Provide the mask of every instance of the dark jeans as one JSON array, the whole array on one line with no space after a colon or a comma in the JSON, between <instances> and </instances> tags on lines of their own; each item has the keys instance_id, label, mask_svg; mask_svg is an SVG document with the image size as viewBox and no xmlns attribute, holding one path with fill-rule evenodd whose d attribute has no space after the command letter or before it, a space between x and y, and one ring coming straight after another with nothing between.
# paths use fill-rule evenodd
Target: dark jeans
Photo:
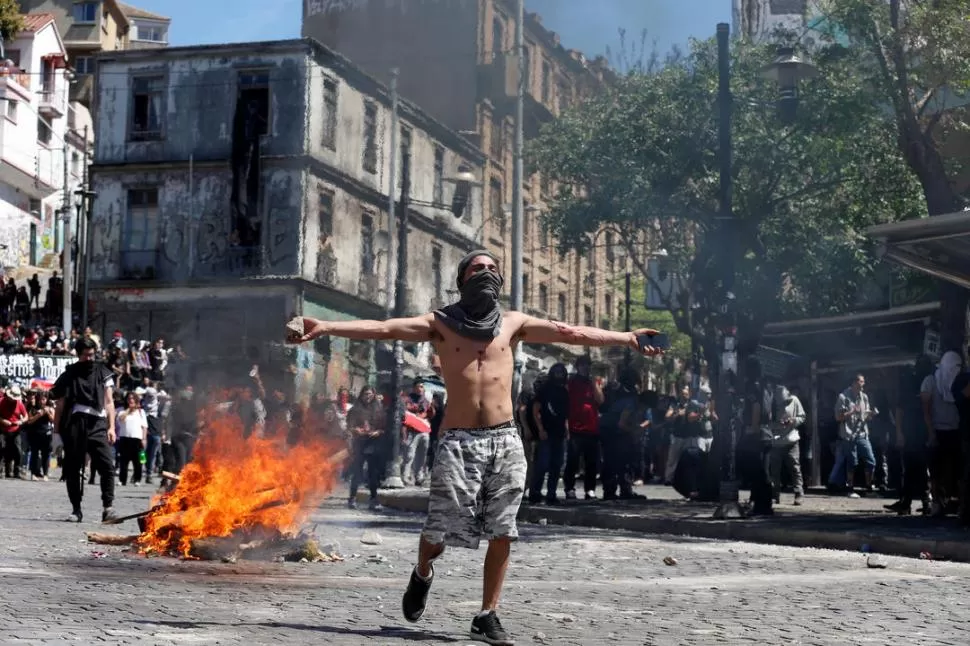
<instances>
[{"instance_id":1,"label":"dark jeans","mask_svg":"<svg viewBox=\"0 0 970 646\"><path fill-rule=\"evenodd\" d=\"M548 476L548 483L546 491L546 500L552 500L556 499L558 484L563 465L565 449L565 437L550 437L546 440L538 442L533 467L533 471L529 496L530 501L537 502L542 499L542 487Z\"/></svg>"},{"instance_id":2,"label":"dark jeans","mask_svg":"<svg viewBox=\"0 0 970 646\"><path fill-rule=\"evenodd\" d=\"M171 472L177 474L191 461L195 444L197 437L194 435L184 434L174 435L171 442L173 462Z\"/></svg>"},{"instance_id":3,"label":"dark jeans","mask_svg":"<svg viewBox=\"0 0 970 646\"><path fill-rule=\"evenodd\" d=\"M929 492L927 449L923 446L925 439L912 447L907 446L902 453L902 493L901 498L910 502L928 500Z\"/></svg>"},{"instance_id":4,"label":"dark jeans","mask_svg":"<svg viewBox=\"0 0 970 646\"><path fill-rule=\"evenodd\" d=\"M3 444L3 450L2 454L4 465L4 469L5 477L9 478L19 476L23 457L21 435L19 430L15 432L2 432L0 440Z\"/></svg>"},{"instance_id":5,"label":"dark jeans","mask_svg":"<svg viewBox=\"0 0 970 646\"><path fill-rule=\"evenodd\" d=\"M959 496L959 482L961 478L963 456L962 451L962 439L958 430L936 430L936 446L931 449L930 470L934 501L939 503L945 507L948 500Z\"/></svg>"},{"instance_id":6,"label":"dark jeans","mask_svg":"<svg viewBox=\"0 0 970 646\"><path fill-rule=\"evenodd\" d=\"M115 482L114 476L113 449L107 438L107 419L75 412L71 417L62 436L64 447L64 456L63 467L69 499L74 508L80 508L83 494L82 473L86 455L90 455L92 472L97 472L100 476L100 484L103 507L107 508L113 506Z\"/></svg>"},{"instance_id":7,"label":"dark jeans","mask_svg":"<svg viewBox=\"0 0 970 646\"><path fill-rule=\"evenodd\" d=\"M636 463L640 454L637 450L637 440L618 431L613 433L606 433L602 434L603 466L602 480L604 497L611 497L616 495L618 488L620 495L632 494L631 465Z\"/></svg>"},{"instance_id":8,"label":"dark jeans","mask_svg":"<svg viewBox=\"0 0 970 646\"><path fill-rule=\"evenodd\" d=\"M161 449L161 437L160 435L149 432L147 438L147 444L145 449L146 453L146 482L150 481L156 469L157 464L160 463Z\"/></svg>"},{"instance_id":9,"label":"dark jeans","mask_svg":"<svg viewBox=\"0 0 970 646\"><path fill-rule=\"evenodd\" d=\"M383 438L366 438L357 440L353 446L353 462L350 489L350 500L355 499L361 482L364 477L364 469L366 464L367 474L367 484L372 500L376 500L378 490L384 471L384 463L381 449Z\"/></svg>"},{"instance_id":10,"label":"dark jeans","mask_svg":"<svg viewBox=\"0 0 970 646\"><path fill-rule=\"evenodd\" d=\"M582 456L584 467L584 491L595 491L598 467L600 438L598 434L589 434L577 433L571 435L569 440L565 470L563 478L564 487L567 492L574 491L579 467L579 461Z\"/></svg>"},{"instance_id":11,"label":"dark jeans","mask_svg":"<svg viewBox=\"0 0 970 646\"><path fill-rule=\"evenodd\" d=\"M751 494L751 499L755 511L768 511L772 509L773 497L772 486L770 476L770 465L771 445L770 441L764 441L759 434L748 433L740 438L737 451L738 470L743 480L748 482Z\"/></svg>"},{"instance_id":12,"label":"dark jeans","mask_svg":"<svg viewBox=\"0 0 970 646\"><path fill-rule=\"evenodd\" d=\"M53 436L45 432L33 432L29 434L29 441L31 449L30 464L30 469L33 476L38 477L46 477L49 473L50 460L52 449L52 442Z\"/></svg>"},{"instance_id":13,"label":"dark jeans","mask_svg":"<svg viewBox=\"0 0 970 646\"><path fill-rule=\"evenodd\" d=\"M140 453L143 447L142 441L138 438L123 437L118 439L117 445L119 460L119 477L122 485L127 485L128 481L128 470L129 464L133 464L133 482L140 482L142 478L142 465L140 461Z\"/></svg>"}]
</instances>

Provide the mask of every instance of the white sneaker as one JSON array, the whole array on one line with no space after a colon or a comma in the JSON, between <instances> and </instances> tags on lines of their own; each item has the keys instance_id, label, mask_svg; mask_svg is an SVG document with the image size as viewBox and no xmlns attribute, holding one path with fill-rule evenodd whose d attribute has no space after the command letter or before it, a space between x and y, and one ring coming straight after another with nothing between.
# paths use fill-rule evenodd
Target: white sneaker
<instances>
[{"instance_id":1,"label":"white sneaker","mask_svg":"<svg viewBox=\"0 0 970 646\"><path fill-rule=\"evenodd\" d=\"M588 500L593 500L597 499L596 492L591 490L585 492L585 499Z\"/></svg>"},{"instance_id":2,"label":"white sneaker","mask_svg":"<svg viewBox=\"0 0 970 646\"><path fill-rule=\"evenodd\" d=\"M851 499L856 499L861 498L859 494L853 491L852 491L848 493L847 497Z\"/></svg>"}]
</instances>

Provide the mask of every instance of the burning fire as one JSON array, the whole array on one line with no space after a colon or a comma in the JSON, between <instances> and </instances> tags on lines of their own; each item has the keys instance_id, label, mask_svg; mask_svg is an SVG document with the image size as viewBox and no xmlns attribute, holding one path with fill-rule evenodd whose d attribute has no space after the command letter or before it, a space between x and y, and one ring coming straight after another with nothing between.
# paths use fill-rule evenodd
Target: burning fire
<instances>
[{"instance_id":1,"label":"burning fire","mask_svg":"<svg viewBox=\"0 0 970 646\"><path fill-rule=\"evenodd\" d=\"M267 438L243 437L243 424L238 416L211 405L203 411L204 426L194 452L193 461L182 470L180 480L173 491L154 500L155 507L145 520L145 530L137 540L140 551L146 554L176 554L189 558L193 541L205 538L226 537L240 532L263 531L285 535L295 532L334 487L340 466L326 459L340 448L324 440L315 429L307 429L298 445L286 448L284 436Z\"/></svg>"}]
</instances>

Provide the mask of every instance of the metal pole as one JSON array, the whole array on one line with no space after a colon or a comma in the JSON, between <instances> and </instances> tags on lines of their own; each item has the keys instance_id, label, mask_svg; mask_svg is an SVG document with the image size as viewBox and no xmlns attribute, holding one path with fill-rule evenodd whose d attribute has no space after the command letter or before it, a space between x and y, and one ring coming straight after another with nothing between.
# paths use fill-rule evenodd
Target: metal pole
<instances>
[{"instance_id":1,"label":"metal pole","mask_svg":"<svg viewBox=\"0 0 970 646\"><path fill-rule=\"evenodd\" d=\"M730 28L727 23L718 23L717 28L718 61L719 155L719 219L725 242L723 248L723 297L725 306L724 313L727 314L734 285L735 272L734 259L736 251L735 229L733 221L732 188L732 139L731 126L733 101L730 89L730 57L729 44ZM742 516L739 501L739 485L734 476L734 463L737 437L733 430L734 407L728 385L729 375L719 361L715 360L712 367L716 372L716 409L719 417L716 450L710 463L720 472L719 505L714 514L715 518L734 518ZM736 351L725 346L724 351Z\"/></svg>"},{"instance_id":2,"label":"metal pole","mask_svg":"<svg viewBox=\"0 0 970 646\"><path fill-rule=\"evenodd\" d=\"M401 430L405 413L403 399L399 396L403 386L403 341L394 340L394 365L390 388L391 395L394 399L388 423L387 434L390 445L390 454L389 465L384 484L385 488L403 488L404 484L400 476L401 466ZM402 181L401 196L398 205L398 247L394 309L394 317L399 318L407 316L407 291L408 239L410 177L410 152L405 152L402 157Z\"/></svg>"},{"instance_id":3,"label":"metal pole","mask_svg":"<svg viewBox=\"0 0 970 646\"><path fill-rule=\"evenodd\" d=\"M515 28L514 33L514 48L518 73L514 120L512 205L512 244L511 309L517 311L523 310L523 284L522 280L523 252L523 134L525 83L526 79L524 39L524 0L516 0ZM520 390L523 367L522 349L521 343L516 345L512 389L513 400L517 399Z\"/></svg>"},{"instance_id":4,"label":"metal pole","mask_svg":"<svg viewBox=\"0 0 970 646\"><path fill-rule=\"evenodd\" d=\"M632 328L631 327L631 273L626 271L625 278L625 331L630 332ZM628 368L630 364L632 356L631 349L627 346L625 353L625 361ZM611 317L612 313L608 312L607 315Z\"/></svg>"},{"instance_id":5,"label":"metal pole","mask_svg":"<svg viewBox=\"0 0 970 646\"><path fill-rule=\"evenodd\" d=\"M63 167L63 201L62 205L64 222L64 254L63 258L62 279L63 316L62 323L65 338L69 338L70 333L73 328L71 299L73 278L73 264L74 241L72 237L72 214L71 193L69 183L69 175L67 143L65 138L62 145Z\"/></svg>"},{"instance_id":6,"label":"metal pole","mask_svg":"<svg viewBox=\"0 0 970 646\"><path fill-rule=\"evenodd\" d=\"M397 88L399 73L398 68L393 68L391 72L390 87L391 111L390 164L389 172L388 213L388 242L386 280L385 285L386 299L385 308L388 319L392 314L395 304L395 281L393 268L396 259L394 233L395 215L395 197L397 174L397 169L399 117L398 95Z\"/></svg>"},{"instance_id":7,"label":"metal pole","mask_svg":"<svg viewBox=\"0 0 970 646\"><path fill-rule=\"evenodd\" d=\"M89 197L85 206L85 231L83 241L84 245L83 268L83 299L81 304L82 310L82 325L87 326L89 321L88 317L90 254L90 223L93 210L93 198ZM86 191L91 191L91 179L89 174L88 153L87 149L88 143L88 126L86 125L84 131L84 146L81 156L84 165L82 185Z\"/></svg>"}]
</instances>

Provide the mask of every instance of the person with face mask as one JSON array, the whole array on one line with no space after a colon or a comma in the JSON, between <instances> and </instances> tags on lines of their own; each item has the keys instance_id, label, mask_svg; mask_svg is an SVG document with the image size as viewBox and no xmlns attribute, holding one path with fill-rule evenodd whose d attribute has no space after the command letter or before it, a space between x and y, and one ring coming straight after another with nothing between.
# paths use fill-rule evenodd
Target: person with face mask
<instances>
[{"instance_id":1,"label":"person with face mask","mask_svg":"<svg viewBox=\"0 0 970 646\"><path fill-rule=\"evenodd\" d=\"M545 498L547 504L558 504L557 487L564 460L567 431L567 420L569 401L567 387L567 371L564 364L558 363L550 368L547 379L541 385L532 404L532 419L536 422L539 439L529 497L531 503L542 502L542 484L548 479Z\"/></svg>"},{"instance_id":2,"label":"person with face mask","mask_svg":"<svg viewBox=\"0 0 970 646\"><path fill-rule=\"evenodd\" d=\"M775 408L772 425L772 445L770 459L770 473L775 503L780 504L781 478L782 468L787 467L791 472L794 491L794 499L793 504L797 506L802 504L803 490L803 481L800 462L799 445L800 437L798 427L805 422L806 414L800 400L789 391L787 387L780 385L776 388L773 404Z\"/></svg>"},{"instance_id":3,"label":"person with face mask","mask_svg":"<svg viewBox=\"0 0 970 646\"><path fill-rule=\"evenodd\" d=\"M382 321L330 321L302 317L287 324L288 341L302 344L323 336L338 336L362 340L396 340L433 343L450 401L442 423L435 463L431 473L428 512L418 549L418 558L401 603L405 619L414 623L422 618L435 575L434 562L442 555L447 545L477 549L483 536L487 541L481 611L471 621L470 638L498 646L514 643L498 619L497 608L510 557L511 546L518 536L516 520L526 483L526 458L514 415L512 386L516 348L521 343L549 344L560 343L582 346L625 346L647 355L661 354L659 349L638 344L637 335L657 334L654 330L619 332L538 319L519 312L503 312L500 303L504 282L495 257L484 249L469 253L457 265L460 300L439 310L420 316Z\"/></svg>"}]
</instances>

